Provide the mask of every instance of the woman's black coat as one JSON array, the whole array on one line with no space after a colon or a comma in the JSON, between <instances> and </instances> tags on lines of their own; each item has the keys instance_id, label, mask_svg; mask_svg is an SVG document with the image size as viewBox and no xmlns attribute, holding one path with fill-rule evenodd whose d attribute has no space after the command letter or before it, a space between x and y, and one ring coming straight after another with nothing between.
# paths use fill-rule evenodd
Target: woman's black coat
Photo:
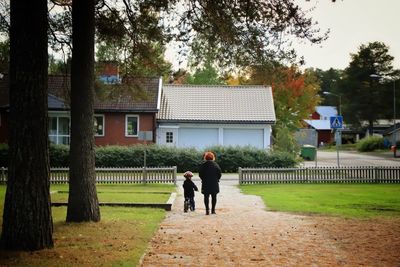
<instances>
[{"instance_id":1,"label":"woman's black coat","mask_svg":"<svg viewBox=\"0 0 400 267\"><path fill-rule=\"evenodd\" d=\"M200 166L199 171L199 177L201 178L202 182L202 193L205 194L214 194L219 193L219 181L221 177L221 170L219 166L216 162L209 160L210 161L206 161Z\"/></svg>"}]
</instances>

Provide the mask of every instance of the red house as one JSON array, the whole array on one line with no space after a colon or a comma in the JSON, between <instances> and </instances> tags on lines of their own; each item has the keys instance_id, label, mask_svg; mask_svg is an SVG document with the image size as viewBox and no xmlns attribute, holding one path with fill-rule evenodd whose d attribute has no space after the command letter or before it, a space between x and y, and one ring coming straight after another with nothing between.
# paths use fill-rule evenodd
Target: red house
<instances>
[{"instance_id":1,"label":"red house","mask_svg":"<svg viewBox=\"0 0 400 267\"><path fill-rule=\"evenodd\" d=\"M337 115L336 107L330 106L317 106L316 111L311 114L309 120L304 120L308 128L315 129L317 132L317 145L325 144L329 144L334 141L334 137L331 129L330 122L330 117Z\"/></svg>"},{"instance_id":2,"label":"red house","mask_svg":"<svg viewBox=\"0 0 400 267\"><path fill-rule=\"evenodd\" d=\"M110 145L129 145L141 143L155 143L156 114L159 109L159 97L162 83L160 78L127 78L116 84L105 84L98 82L95 89L96 93L94 109L95 113L95 121L94 125L95 135L95 144L99 146ZM50 75L48 82L48 104L49 126L49 139L52 143L59 144L70 144L70 112L69 103L70 81L69 76ZM4 76L0 81L0 143L6 143L8 139L9 88L9 83L8 76Z\"/></svg>"}]
</instances>

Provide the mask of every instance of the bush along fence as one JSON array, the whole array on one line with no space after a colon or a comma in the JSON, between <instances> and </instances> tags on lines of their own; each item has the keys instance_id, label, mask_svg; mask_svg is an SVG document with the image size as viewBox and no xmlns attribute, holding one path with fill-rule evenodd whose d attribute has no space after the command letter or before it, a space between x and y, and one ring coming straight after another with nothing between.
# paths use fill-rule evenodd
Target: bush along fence
<instances>
[{"instance_id":1,"label":"bush along fence","mask_svg":"<svg viewBox=\"0 0 400 267\"><path fill-rule=\"evenodd\" d=\"M172 183L176 184L177 169L175 165L174 167L154 167L132 168L96 168L96 183L102 184L113 183ZM50 168L50 184L60 184L69 182L69 168ZM6 183L8 174L8 169L3 167L2 166L0 174L0 183Z\"/></svg>"},{"instance_id":2,"label":"bush along fence","mask_svg":"<svg viewBox=\"0 0 400 267\"><path fill-rule=\"evenodd\" d=\"M298 168L239 168L239 184L252 184L265 183L269 184L278 183L400 183L400 167L384 166L375 167L369 166L364 166L350 167L345 166L341 167L320 167Z\"/></svg>"},{"instance_id":3,"label":"bush along fence","mask_svg":"<svg viewBox=\"0 0 400 267\"><path fill-rule=\"evenodd\" d=\"M157 145L136 145L132 146L112 146L96 147L95 152L95 161L96 167L107 168L142 168L146 160L146 167L171 166L177 166L177 171L182 173L188 170L194 172L198 172L198 168L201 164L204 151L213 151L216 155L216 161L220 166L223 172L237 172L239 167L247 167L258 168L295 167L297 164L296 156L285 152L269 151L248 147L226 147L216 146L207 148L204 150L197 150L193 148L183 148L169 147ZM69 167L69 146L63 145L51 145L49 150L50 164L51 167ZM4 144L0 144L0 166L8 166L8 146Z\"/></svg>"}]
</instances>

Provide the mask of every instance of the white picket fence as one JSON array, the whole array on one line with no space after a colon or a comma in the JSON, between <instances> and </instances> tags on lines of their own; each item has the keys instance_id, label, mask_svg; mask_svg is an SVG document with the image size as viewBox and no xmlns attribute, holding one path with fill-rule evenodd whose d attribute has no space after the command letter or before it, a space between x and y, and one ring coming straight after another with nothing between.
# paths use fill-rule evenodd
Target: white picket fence
<instances>
[{"instance_id":1,"label":"white picket fence","mask_svg":"<svg viewBox=\"0 0 400 267\"><path fill-rule=\"evenodd\" d=\"M172 167L154 167L132 168L96 168L96 183L102 184L115 183L172 183L176 184L176 176L177 170L176 166ZM50 168L50 184L61 184L69 182L69 168ZM1 166L0 173L0 183L6 183L8 174L8 169Z\"/></svg>"},{"instance_id":2,"label":"white picket fence","mask_svg":"<svg viewBox=\"0 0 400 267\"><path fill-rule=\"evenodd\" d=\"M286 168L239 168L239 184L251 184L266 183L270 184L275 183L400 183L400 167L396 166L345 166L341 167L320 167Z\"/></svg>"}]
</instances>

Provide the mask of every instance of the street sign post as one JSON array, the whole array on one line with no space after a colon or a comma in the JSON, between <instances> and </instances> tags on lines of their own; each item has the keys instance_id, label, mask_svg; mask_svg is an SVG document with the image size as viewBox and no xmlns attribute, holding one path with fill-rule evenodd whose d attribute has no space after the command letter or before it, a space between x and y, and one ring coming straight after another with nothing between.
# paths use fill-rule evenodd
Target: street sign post
<instances>
[{"instance_id":1,"label":"street sign post","mask_svg":"<svg viewBox=\"0 0 400 267\"><path fill-rule=\"evenodd\" d=\"M343 127L343 117L341 116L333 116L331 117L330 118L330 125L331 129L335 132L337 131L336 145L337 155L337 163L338 167L340 167L339 154L339 142L341 138L340 129L344 128Z\"/></svg>"},{"instance_id":2,"label":"street sign post","mask_svg":"<svg viewBox=\"0 0 400 267\"><path fill-rule=\"evenodd\" d=\"M341 116L334 116L330 117L330 123L331 129L342 129L343 127L343 117Z\"/></svg>"}]
</instances>

